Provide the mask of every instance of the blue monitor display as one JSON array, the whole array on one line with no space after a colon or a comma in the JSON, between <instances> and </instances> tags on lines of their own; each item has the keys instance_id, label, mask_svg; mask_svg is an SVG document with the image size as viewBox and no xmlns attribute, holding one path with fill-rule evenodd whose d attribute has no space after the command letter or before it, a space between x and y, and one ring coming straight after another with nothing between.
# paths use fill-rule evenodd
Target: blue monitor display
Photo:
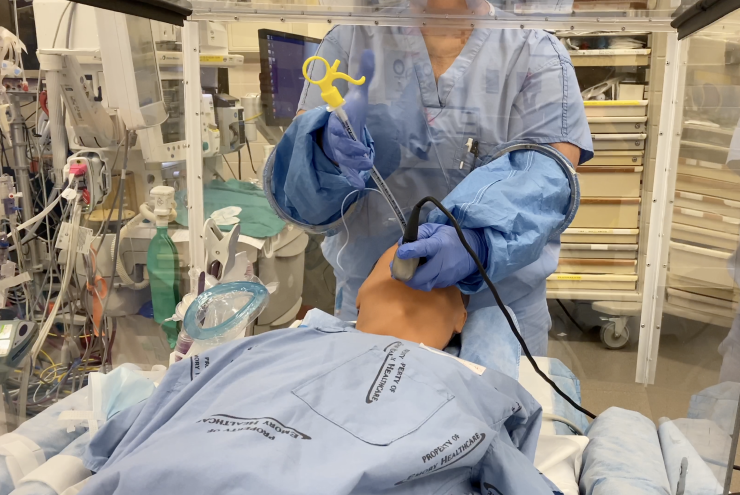
<instances>
[{"instance_id":1,"label":"blue monitor display","mask_svg":"<svg viewBox=\"0 0 740 495\"><path fill-rule=\"evenodd\" d=\"M321 40L277 31L263 29L258 31L260 50L261 72L260 76L262 101L264 114L268 125L289 125L295 116L298 108L298 104L305 80L302 70L305 60L316 54Z\"/></svg>"}]
</instances>

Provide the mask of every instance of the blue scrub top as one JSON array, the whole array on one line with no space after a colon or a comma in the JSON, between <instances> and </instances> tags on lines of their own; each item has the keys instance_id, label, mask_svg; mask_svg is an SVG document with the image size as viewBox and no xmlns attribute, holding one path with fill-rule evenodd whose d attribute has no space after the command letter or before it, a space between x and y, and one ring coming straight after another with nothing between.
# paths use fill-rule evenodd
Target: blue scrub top
<instances>
[{"instance_id":1,"label":"blue scrub top","mask_svg":"<svg viewBox=\"0 0 740 495\"><path fill-rule=\"evenodd\" d=\"M421 198L430 195L442 200L456 190L458 203L491 205L486 216L496 225L490 226L503 237L505 260L487 235L489 250L499 257L488 266L505 303L512 307L534 352L540 355L546 348L546 332L550 325L545 299L545 279L556 269L560 242L549 238L569 215L568 181L555 161L540 162L541 167L512 167L509 162L490 164L492 155L504 144L519 141L542 144L566 142L581 148L581 163L593 157L591 138L578 84L568 53L557 39L543 31L475 29L451 67L436 81L423 37L417 28L337 26L325 37L317 53L329 61L340 60L340 70L356 75L363 50L372 48L376 57L375 74L369 88L368 130L375 147L375 163L406 215ZM334 268L337 281L336 314L346 320L356 319L355 298L359 287L380 255L400 238L401 232L392 212L381 195L369 191L349 196L344 206L356 203L345 213L348 235L340 218L342 201L353 189L318 147L315 135L328 117L317 109L298 118L288 130L265 171L268 197L282 214L301 223L320 226L331 235L322 244L324 255ZM484 166L495 169L496 180L485 188L461 181ZM325 106L317 86L305 85L299 107L304 110ZM494 304L486 290L473 295L470 310ZM313 81L324 77L324 64L312 62L308 72ZM515 225L523 216L529 217L526 232L506 231L506 225ZM468 150L469 140L477 142L477 154ZM344 95L348 84L339 80L336 85ZM500 200L517 196L517 201ZM553 226L552 215L560 218Z\"/></svg>"},{"instance_id":2,"label":"blue scrub top","mask_svg":"<svg viewBox=\"0 0 740 495\"><path fill-rule=\"evenodd\" d=\"M80 494L85 495L137 495L146 493L213 494L242 493L267 494L416 494L465 495L475 493L519 495L551 495L555 488L532 466L541 420L541 407L515 380L492 369L473 370L450 356L395 337L365 334L326 314L315 326L280 330L229 343L174 364L149 399L114 416L94 437L83 459L87 468L96 473Z\"/></svg>"}]
</instances>

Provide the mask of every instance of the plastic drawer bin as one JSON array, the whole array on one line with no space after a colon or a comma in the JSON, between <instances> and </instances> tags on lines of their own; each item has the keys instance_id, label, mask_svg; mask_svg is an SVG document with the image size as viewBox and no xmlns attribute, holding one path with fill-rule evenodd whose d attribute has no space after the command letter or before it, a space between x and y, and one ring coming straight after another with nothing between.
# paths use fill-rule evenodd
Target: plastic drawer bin
<instances>
[{"instance_id":1,"label":"plastic drawer bin","mask_svg":"<svg viewBox=\"0 0 740 495\"><path fill-rule=\"evenodd\" d=\"M713 127L696 123L684 122L681 139L688 141L705 143L722 147L729 148L730 146L734 129Z\"/></svg>"},{"instance_id":2,"label":"plastic drawer bin","mask_svg":"<svg viewBox=\"0 0 740 495\"><path fill-rule=\"evenodd\" d=\"M556 273L568 273L589 274L593 273L608 274L635 274L637 261L626 259L583 259L561 258L556 269Z\"/></svg>"},{"instance_id":3,"label":"plastic drawer bin","mask_svg":"<svg viewBox=\"0 0 740 495\"><path fill-rule=\"evenodd\" d=\"M648 100L613 100L611 101L584 101L586 117L641 117L647 115L647 110Z\"/></svg>"},{"instance_id":4,"label":"plastic drawer bin","mask_svg":"<svg viewBox=\"0 0 740 495\"><path fill-rule=\"evenodd\" d=\"M578 175L582 197L612 197L627 198L640 196L640 189L643 167L580 166L578 169Z\"/></svg>"},{"instance_id":5,"label":"plastic drawer bin","mask_svg":"<svg viewBox=\"0 0 740 495\"><path fill-rule=\"evenodd\" d=\"M669 251L669 270L671 274L697 280L705 283L712 287L731 289L734 287L734 282L728 272L727 264L732 252L716 250L671 241Z\"/></svg>"},{"instance_id":6,"label":"plastic drawer bin","mask_svg":"<svg viewBox=\"0 0 740 495\"><path fill-rule=\"evenodd\" d=\"M712 248L730 251L735 250L738 246L740 240L739 236L709 229L676 223L672 223L671 238L678 241L682 241L693 244L698 244L703 245L711 249Z\"/></svg>"},{"instance_id":7,"label":"plastic drawer bin","mask_svg":"<svg viewBox=\"0 0 740 495\"><path fill-rule=\"evenodd\" d=\"M579 209L570 227L603 228L638 228L638 222L640 202L640 198L582 198Z\"/></svg>"},{"instance_id":8,"label":"plastic drawer bin","mask_svg":"<svg viewBox=\"0 0 740 495\"><path fill-rule=\"evenodd\" d=\"M595 151L593 158L580 166L643 166L644 150L630 151L623 151L614 150L610 151Z\"/></svg>"},{"instance_id":9,"label":"plastic drawer bin","mask_svg":"<svg viewBox=\"0 0 740 495\"><path fill-rule=\"evenodd\" d=\"M697 311L714 315L718 315L727 318L734 318L735 314L736 303L733 302L684 291L669 287L666 291L667 295L667 302L691 311Z\"/></svg>"},{"instance_id":10,"label":"plastic drawer bin","mask_svg":"<svg viewBox=\"0 0 740 495\"><path fill-rule=\"evenodd\" d=\"M673 315L684 319L697 321L726 328L729 328L733 322L733 318L729 318L716 313L706 313L702 311L697 311L687 307L674 304L666 301L663 306L664 313Z\"/></svg>"},{"instance_id":11,"label":"plastic drawer bin","mask_svg":"<svg viewBox=\"0 0 740 495\"><path fill-rule=\"evenodd\" d=\"M724 216L735 218L740 218L740 202L721 198L682 191L676 191L674 205L679 207L714 213Z\"/></svg>"},{"instance_id":12,"label":"plastic drawer bin","mask_svg":"<svg viewBox=\"0 0 740 495\"><path fill-rule=\"evenodd\" d=\"M736 235L740 232L740 219L736 218L719 215L715 213L705 212L686 208L674 207L673 223L689 225Z\"/></svg>"},{"instance_id":13,"label":"plastic drawer bin","mask_svg":"<svg viewBox=\"0 0 740 495\"><path fill-rule=\"evenodd\" d=\"M711 162L713 163L722 164L727 162L729 148L723 146L719 146L702 142L698 142L681 140L680 145L680 157Z\"/></svg>"},{"instance_id":14,"label":"plastic drawer bin","mask_svg":"<svg viewBox=\"0 0 740 495\"><path fill-rule=\"evenodd\" d=\"M638 241L639 229L616 229L594 228L576 228L570 227L561 234L560 239L562 243L606 244L636 244Z\"/></svg>"},{"instance_id":15,"label":"plastic drawer bin","mask_svg":"<svg viewBox=\"0 0 740 495\"><path fill-rule=\"evenodd\" d=\"M633 260L637 258L638 244L579 244L563 243L561 246L560 259L604 259L609 260L616 259Z\"/></svg>"},{"instance_id":16,"label":"plastic drawer bin","mask_svg":"<svg viewBox=\"0 0 740 495\"><path fill-rule=\"evenodd\" d=\"M625 133L642 133L646 132L646 127L647 116L641 117L592 117L587 119L591 133L596 134Z\"/></svg>"},{"instance_id":17,"label":"plastic drawer bin","mask_svg":"<svg viewBox=\"0 0 740 495\"><path fill-rule=\"evenodd\" d=\"M628 290L632 291L636 289L637 275L599 274L577 274L555 273L546 278L546 286L548 290L559 289L578 289L601 290Z\"/></svg>"},{"instance_id":18,"label":"plastic drawer bin","mask_svg":"<svg viewBox=\"0 0 740 495\"><path fill-rule=\"evenodd\" d=\"M740 186L735 183L677 173L676 189L679 190L699 194L740 201Z\"/></svg>"},{"instance_id":19,"label":"plastic drawer bin","mask_svg":"<svg viewBox=\"0 0 740 495\"><path fill-rule=\"evenodd\" d=\"M740 301L740 292L737 288L731 289L726 289L712 287L703 282L688 278L675 275L669 271L667 275L667 286L689 292L727 301L732 301L736 302Z\"/></svg>"},{"instance_id":20,"label":"plastic drawer bin","mask_svg":"<svg viewBox=\"0 0 740 495\"><path fill-rule=\"evenodd\" d=\"M635 134L592 134L592 138L594 150L602 151L607 150L644 150L645 146L645 139L647 138L647 134L641 133Z\"/></svg>"},{"instance_id":21,"label":"plastic drawer bin","mask_svg":"<svg viewBox=\"0 0 740 495\"><path fill-rule=\"evenodd\" d=\"M688 175L723 181L731 182L736 184L740 184L740 175L725 165L703 160L699 160L685 157L678 158L678 173Z\"/></svg>"},{"instance_id":22,"label":"plastic drawer bin","mask_svg":"<svg viewBox=\"0 0 740 495\"><path fill-rule=\"evenodd\" d=\"M586 67L637 66L645 66L649 65L649 56L651 49L609 49L569 50L573 67ZM616 10L623 11L631 11L631 2L615 3L609 2L609 6L606 10L613 10L616 4ZM582 10L591 11L595 9L593 5L585 2L579 2L574 5L574 11Z\"/></svg>"}]
</instances>

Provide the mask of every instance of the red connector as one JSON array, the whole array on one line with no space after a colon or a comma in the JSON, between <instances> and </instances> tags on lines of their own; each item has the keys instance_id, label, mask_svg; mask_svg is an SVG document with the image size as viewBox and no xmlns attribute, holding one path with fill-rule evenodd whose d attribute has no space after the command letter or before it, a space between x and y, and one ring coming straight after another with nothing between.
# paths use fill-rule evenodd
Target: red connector
<instances>
[{"instance_id":1,"label":"red connector","mask_svg":"<svg viewBox=\"0 0 740 495\"><path fill-rule=\"evenodd\" d=\"M79 177L85 175L87 171L87 165L86 161L78 159L74 163L70 164L70 174L74 175L75 177Z\"/></svg>"},{"instance_id":2,"label":"red connector","mask_svg":"<svg viewBox=\"0 0 740 495\"><path fill-rule=\"evenodd\" d=\"M40 108L47 114L48 117L49 113L47 104L48 98L47 91L45 90L39 94L39 104Z\"/></svg>"}]
</instances>

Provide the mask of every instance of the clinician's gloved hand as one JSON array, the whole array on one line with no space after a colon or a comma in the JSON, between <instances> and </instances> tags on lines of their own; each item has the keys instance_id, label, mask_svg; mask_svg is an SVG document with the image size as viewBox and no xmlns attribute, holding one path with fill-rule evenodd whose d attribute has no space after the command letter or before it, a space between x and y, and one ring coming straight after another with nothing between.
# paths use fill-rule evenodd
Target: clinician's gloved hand
<instances>
[{"instance_id":1,"label":"clinician's gloved hand","mask_svg":"<svg viewBox=\"0 0 740 495\"><path fill-rule=\"evenodd\" d=\"M341 172L348 180L353 187L363 191L368 175L368 171L372 168L374 155L373 150L364 143L365 127L368 108L368 90L374 74L375 64L375 58L372 50L365 50L362 54L358 73L354 75L355 79L366 77L365 83L360 86L350 84L343 108L348 116L351 125L359 141L351 139L336 114L332 113L324 129L322 141L322 148L327 157L338 165Z\"/></svg>"},{"instance_id":2,"label":"clinician's gloved hand","mask_svg":"<svg viewBox=\"0 0 740 495\"><path fill-rule=\"evenodd\" d=\"M406 283L409 287L420 290L429 291L434 288L441 288L454 285L478 270L475 263L460 241L455 229L451 226L431 223L427 223L419 226L417 241L401 245L397 252L399 258L404 259L426 257L426 263L418 267L413 277ZM478 257L485 265L488 254L487 246L483 234L477 230L463 229L463 233L468 243L476 253Z\"/></svg>"}]
</instances>

